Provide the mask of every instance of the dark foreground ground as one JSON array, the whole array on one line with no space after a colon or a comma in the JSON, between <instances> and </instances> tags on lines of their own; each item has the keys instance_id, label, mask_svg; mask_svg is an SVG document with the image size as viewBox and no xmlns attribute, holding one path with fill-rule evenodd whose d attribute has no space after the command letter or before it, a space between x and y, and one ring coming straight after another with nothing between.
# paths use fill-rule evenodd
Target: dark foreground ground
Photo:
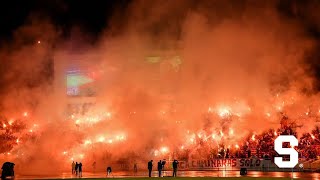
<instances>
[{"instance_id":1,"label":"dark foreground ground","mask_svg":"<svg viewBox=\"0 0 320 180\"><path fill-rule=\"evenodd\" d=\"M248 180L255 179L263 180L276 179L290 179L292 178L297 179L316 180L320 180L320 173L313 173L293 172L295 173L287 172L267 172L253 171L249 171L247 176L240 176L239 171L178 171L178 178L168 177L172 176L172 172L164 172L164 179L187 180L204 180L215 179L213 180L224 179L228 180L239 179L243 180L250 179ZM149 179L147 172L138 172L136 175L131 172L115 172L111 174L108 178L105 173L101 172L100 173L84 172L81 179L93 179L97 180L102 179L109 179L116 178L119 180L125 179L128 180L145 180ZM32 179L80 179L74 175L70 173L60 173L62 174L50 175L41 174L35 175L16 175L16 179L20 180L25 179L31 180ZM157 172L153 172L152 176L157 178Z\"/></svg>"}]
</instances>

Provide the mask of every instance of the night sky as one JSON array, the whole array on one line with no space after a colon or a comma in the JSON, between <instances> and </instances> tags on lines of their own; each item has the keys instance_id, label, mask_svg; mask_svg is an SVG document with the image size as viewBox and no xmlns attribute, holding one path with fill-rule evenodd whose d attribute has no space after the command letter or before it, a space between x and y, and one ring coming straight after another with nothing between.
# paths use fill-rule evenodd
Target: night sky
<instances>
[{"instance_id":1,"label":"night sky","mask_svg":"<svg viewBox=\"0 0 320 180\"><path fill-rule=\"evenodd\" d=\"M0 46L5 46L13 40L13 34L16 30L25 25L30 17L40 17L48 20L63 33L58 35L63 39L68 38L73 27L77 27L81 28L81 31L87 34L94 39L99 37L99 36L103 31L111 29L112 25L108 21L116 14L118 17L119 21L126 21L128 18L125 13L134 2L129 0L95 0L91 1L73 0L64 1L62 0L47 1L39 0L30 0L26 1L22 0L10 0L6 1L3 1L0 7L0 22L1 26L0 31ZM281 1L274 1L276 5L276 8L280 15L301 25L306 33L312 38L317 41L320 39L320 22L317 14L320 9L320 1L312 0L301 1L295 0L283 0ZM314 74L316 77L320 77L319 48L315 47L313 52L306 54L306 59L310 66L310 72ZM260 4L254 1L236 0L229 0L230 7L244 7L248 4ZM202 3L207 3L211 1L203 1L191 0L189 1L185 1L195 7ZM112 29L121 32L121 26L120 26ZM320 89L318 81L315 86L316 90Z\"/></svg>"},{"instance_id":2,"label":"night sky","mask_svg":"<svg viewBox=\"0 0 320 180\"><path fill-rule=\"evenodd\" d=\"M104 0L85 1L73 0L66 1L58 0L50 1L34 0L27 1L21 0L15 0L11 1L5 1L0 8L0 18L1 26L0 35L1 39L10 39L13 31L14 31L24 24L29 16L41 16L47 18L59 28L63 29L64 33L66 37L73 26L80 26L83 30L92 35L96 35L104 29L108 27L108 20L112 15L115 10L122 11L130 4L130 0L116 0L114 1Z\"/></svg>"},{"instance_id":3,"label":"night sky","mask_svg":"<svg viewBox=\"0 0 320 180\"><path fill-rule=\"evenodd\" d=\"M89 33L96 34L102 31L103 29L108 28L108 21L115 12L125 12L130 4L135 1L129 0L95 0L91 1L75 0L70 0L66 1L60 0L49 1L35 0L30 0L26 1L22 0L14 0L10 1L3 1L1 6L0 13L1 30L0 31L1 39L10 39L12 32L24 24L30 15L39 15L48 18L56 25L61 28L67 33L74 26L80 26ZM320 2L315 0L308 0L302 1L292 0L284 0L282 1L276 1L278 11L284 16L290 18L303 24L310 35L316 38L320 38L319 24L313 20L313 15L308 12L310 6L317 8L319 6ZM235 6L240 6L251 1L237 0L229 0L229 2ZM193 4L201 4L201 2L193 0ZM316 14L315 8L313 13Z\"/></svg>"}]
</instances>

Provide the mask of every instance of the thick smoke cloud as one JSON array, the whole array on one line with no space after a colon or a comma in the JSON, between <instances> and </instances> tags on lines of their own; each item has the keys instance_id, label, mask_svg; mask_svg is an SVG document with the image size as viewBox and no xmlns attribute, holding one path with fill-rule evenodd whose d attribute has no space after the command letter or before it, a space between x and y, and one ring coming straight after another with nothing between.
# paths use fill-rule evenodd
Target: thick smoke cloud
<instances>
[{"instance_id":1,"label":"thick smoke cloud","mask_svg":"<svg viewBox=\"0 0 320 180\"><path fill-rule=\"evenodd\" d=\"M1 61L1 113L8 118L20 116L23 112L28 111L30 118L24 122L27 128L15 136L25 137L22 142L14 145L12 152L19 156L3 155L3 160L12 159L17 161L17 167L28 164L26 171L50 173L50 169L66 170L70 165L71 158L76 161L82 161L88 167L96 160L100 169L119 160L126 160L143 162L152 158L157 159L169 157L158 153L165 147L175 152L183 146L189 146L194 155L197 148L188 141L194 132L199 136L211 134L218 136L233 129L235 136L222 140L214 145L216 150L218 145L233 145L239 143L248 135L279 127L281 111L285 113L300 125L304 124L299 132L310 131L316 124L316 117L319 110L318 96L314 89L317 79L310 70L310 63L306 59L317 46L316 42L298 20L289 18L280 13L276 3L259 3L251 1L191 1L133 1L122 14L115 13L109 22L109 26L93 44L88 34L79 27L74 27L69 38L61 37L61 28L46 20L30 17L30 21L16 31L12 42L3 46L0 53ZM96 85L97 93L95 98L95 104L81 120L67 115L67 103L71 101L66 95L64 72L69 63L76 59L84 59L83 64L98 69L101 76ZM146 57L159 56L162 61L155 63L147 62ZM318 17L308 14L309 20L313 22ZM32 134L24 135L30 126L33 130ZM89 117L94 122L84 123ZM303 116L306 112L310 112L312 116ZM302 11L293 7L293 12ZM207 152L199 152L200 156Z\"/></svg>"}]
</instances>

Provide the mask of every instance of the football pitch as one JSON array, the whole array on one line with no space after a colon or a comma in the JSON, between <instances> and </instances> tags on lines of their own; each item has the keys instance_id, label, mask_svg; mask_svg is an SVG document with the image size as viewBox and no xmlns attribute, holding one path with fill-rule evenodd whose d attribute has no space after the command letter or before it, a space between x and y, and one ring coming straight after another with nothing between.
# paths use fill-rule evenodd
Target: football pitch
<instances>
[{"instance_id":1,"label":"football pitch","mask_svg":"<svg viewBox=\"0 0 320 180\"><path fill-rule=\"evenodd\" d=\"M254 179L261 180L289 180L292 178L288 178L270 177L160 177L162 178L156 177L150 177L152 178L146 177L142 177L136 178L132 177L129 177L125 178L82 178L80 179L91 180L108 180L112 179L121 180L144 180L161 179L170 180L168 179L177 180L256 180ZM75 179L79 180L79 178L70 178L70 180ZM57 179L49 179L52 180L59 180Z\"/></svg>"}]
</instances>

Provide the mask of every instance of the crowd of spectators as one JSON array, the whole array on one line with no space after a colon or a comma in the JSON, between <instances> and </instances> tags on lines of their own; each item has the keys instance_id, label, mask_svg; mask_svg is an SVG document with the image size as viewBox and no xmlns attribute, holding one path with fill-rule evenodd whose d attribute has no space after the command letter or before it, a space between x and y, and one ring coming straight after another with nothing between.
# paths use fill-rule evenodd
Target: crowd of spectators
<instances>
[{"instance_id":1,"label":"crowd of spectators","mask_svg":"<svg viewBox=\"0 0 320 180\"><path fill-rule=\"evenodd\" d=\"M267 131L260 134L256 134L249 137L246 140L236 153L235 152L234 157L245 158L255 157L260 158L273 159L274 156L278 156L274 149L274 140L280 135L293 135L298 138L299 142L298 146L294 148L299 152L299 158L310 159L316 159L320 154L320 131L319 127L317 127L309 133L305 133L300 136L302 137L297 137L297 133L292 127L288 126L283 126L276 130L271 129ZM290 146L289 143L284 143L283 146L288 148Z\"/></svg>"}]
</instances>

